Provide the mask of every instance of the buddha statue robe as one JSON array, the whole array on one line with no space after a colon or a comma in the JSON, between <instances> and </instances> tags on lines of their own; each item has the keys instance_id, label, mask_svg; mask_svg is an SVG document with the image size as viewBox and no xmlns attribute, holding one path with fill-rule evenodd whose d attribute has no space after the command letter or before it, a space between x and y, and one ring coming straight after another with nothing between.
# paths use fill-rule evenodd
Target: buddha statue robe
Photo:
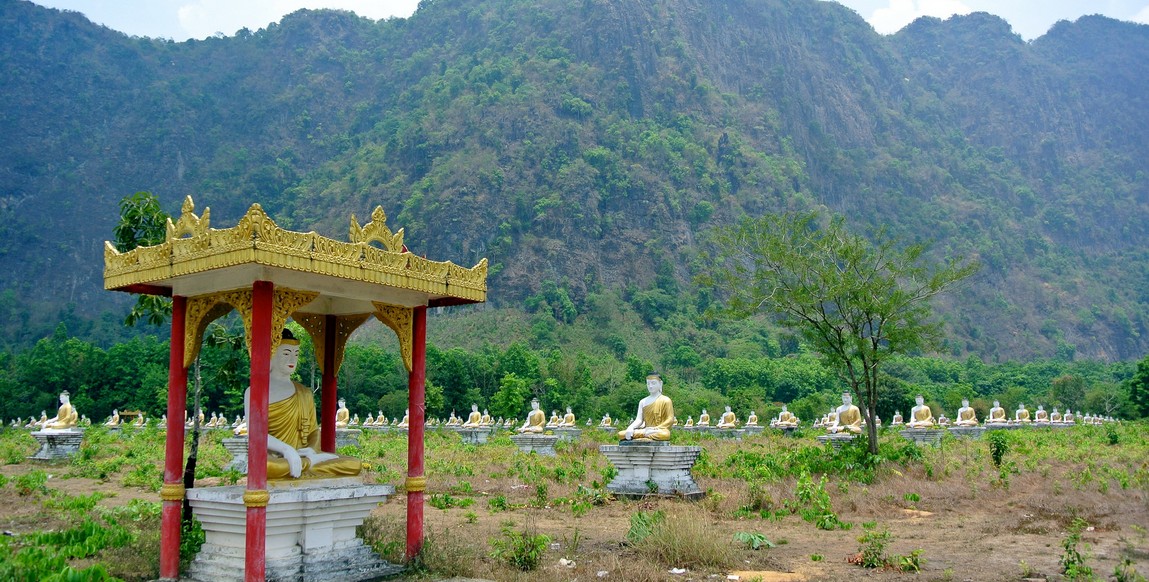
<instances>
[{"instance_id":1,"label":"buddha statue robe","mask_svg":"<svg viewBox=\"0 0 1149 582\"><path fill-rule=\"evenodd\" d=\"M670 429L673 424L675 416L671 399L664 395L660 394L655 400L642 408L642 424L637 428L646 432L644 437L634 437L634 440L668 441L670 437ZM625 430L618 432L619 439L625 439Z\"/></svg>"},{"instance_id":2,"label":"buddha statue robe","mask_svg":"<svg viewBox=\"0 0 1149 582\"><path fill-rule=\"evenodd\" d=\"M319 451L319 431L313 394L299 383L295 383L295 393L289 397L269 405L268 422L268 433L294 449L310 448ZM362 470L361 460L351 457L340 457L313 465L307 457L301 457L302 469L300 478L314 478L348 476L358 475ZM268 479L291 479L287 460L280 457L273 457L269 453L267 475Z\"/></svg>"},{"instance_id":3,"label":"buddha statue robe","mask_svg":"<svg viewBox=\"0 0 1149 582\"><path fill-rule=\"evenodd\" d=\"M63 402L59 408L57 416L54 420L49 420L43 428L53 430L64 430L77 426L78 420L78 415L75 409L67 402Z\"/></svg>"},{"instance_id":4,"label":"buddha statue robe","mask_svg":"<svg viewBox=\"0 0 1149 582\"><path fill-rule=\"evenodd\" d=\"M525 424L515 431L519 433L540 433L544 432L546 421L546 416L544 412L538 409L534 409L529 413Z\"/></svg>"}]
</instances>

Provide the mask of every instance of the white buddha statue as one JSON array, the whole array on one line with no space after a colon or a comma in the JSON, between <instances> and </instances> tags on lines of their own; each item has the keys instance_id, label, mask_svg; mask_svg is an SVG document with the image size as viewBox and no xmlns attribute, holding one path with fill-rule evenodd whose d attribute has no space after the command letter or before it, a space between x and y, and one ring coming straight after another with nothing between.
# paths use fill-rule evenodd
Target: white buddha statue
<instances>
[{"instance_id":1,"label":"white buddha statue","mask_svg":"<svg viewBox=\"0 0 1149 582\"><path fill-rule=\"evenodd\" d=\"M345 399L341 398L338 401L338 407L335 419L335 425L337 429L347 428L351 420L350 411L347 409Z\"/></svg>"},{"instance_id":2,"label":"white buddha statue","mask_svg":"<svg viewBox=\"0 0 1149 582\"><path fill-rule=\"evenodd\" d=\"M1031 423L1030 413L1022 403L1019 403L1017 411L1015 413L1015 417L1014 421L1020 423Z\"/></svg>"},{"instance_id":3,"label":"white buddha statue","mask_svg":"<svg viewBox=\"0 0 1149 582\"><path fill-rule=\"evenodd\" d=\"M968 426L977 426L978 422L976 416L976 412L969 404L968 399L962 399L962 408L959 408L954 425L959 427Z\"/></svg>"},{"instance_id":4,"label":"white buddha statue","mask_svg":"<svg viewBox=\"0 0 1149 582\"><path fill-rule=\"evenodd\" d=\"M697 426L702 427L710 427L710 417L705 408L704 408L701 413L698 421Z\"/></svg>"},{"instance_id":5,"label":"white buddha statue","mask_svg":"<svg viewBox=\"0 0 1149 582\"><path fill-rule=\"evenodd\" d=\"M751 410L746 422L745 427L753 427L758 426L758 418L754 410Z\"/></svg>"},{"instance_id":6,"label":"white buddha statue","mask_svg":"<svg viewBox=\"0 0 1149 582\"><path fill-rule=\"evenodd\" d=\"M635 418L624 430L619 432L619 438L623 440L638 440L667 441L670 437L670 433L674 420L674 414L672 401L662 393L663 383L660 376L654 372L647 376L648 396L639 401Z\"/></svg>"},{"instance_id":7,"label":"white buddha statue","mask_svg":"<svg viewBox=\"0 0 1149 582\"><path fill-rule=\"evenodd\" d=\"M893 417L892 426L901 426L903 423L903 418L899 411L896 411Z\"/></svg>"},{"instance_id":8,"label":"white buddha statue","mask_svg":"<svg viewBox=\"0 0 1149 582\"><path fill-rule=\"evenodd\" d=\"M488 410L484 408L482 414L480 418L480 426L490 426L494 424L494 420L489 414Z\"/></svg>"},{"instance_id":9,"label":"white buddha statue","mask_svg":"<svg viewBox=\"0 0 1149 582\"><path fill-rule=\"evenodd\" d=\"M121 422L121 419L117 409L114 409L112 414L109 418L105 423L105 426L114 427L119 426Z\"/></svg>"},{"instance_id":10,"label":"white buddha statue","mask_svg":"<svg viewBox=\"0 0 1149 582\"><path fill-rule=\"evenodd\" d=\"M1073 414L1070 409L1067 408L1064 413L1062 417L1062 422L1066 424L1076 424L1075 419Z\"/></svg>"},{"instance_id":11,"label":"white buddha statue","mask_svg":"<svg viewBox=\"0 0 1149 582\"><path fill-rule=\"evenodd\" d=\"M608 427L612 426L611 422L611 418L608 412L602 418L599 424L600 427Z\"/></svg>"},{"instance_id":12,"label":"white buddha statue","mask_svg":"<svg viewBox=\"0 0 1149 582\"><path fill-rule=\"evenodd\" d=\"M842 404L835 412L835 417L831 422L829 429L830 432L836 434L842 432L848 432L854 434L860 434L862 431L862 416L859 408L852 404L852 396L848 393L842 393Z\"/></svg>"},{"instance_id":13,"label":"white buddha statue","mask_svg":"<svg viewBox=\"0 0 1149 582\"><path fill-rule=\"evenodd\" d=\"M46 419L42 425L44 431L61 431L74 428L78 425L79 416L76 410L70 403L70 395L68 391L63 391L59 396L60 405L56 416L50 419Z\"/></svg>"},{"instance_id":14,"label":"white buddha statue","mask_svg":"<svg viewBox=\"0 0 1149 582\"><path fill-rule=\"evenodd\" d=\"M571 407L567 405L565 414L559 423L559 428L574 428L576 425L576 419Z\"/></svg>"},{"instance_id":15,"label":"white buddha statue","mask_svg":"<svg viewBox=\"0 0 1149 582\"><path fill-rule=\"evenodd\" d=\"M911 418L907 425L910 428L928 428L934 426L935 420L929 406L925 404L923 396L919 394L915 399L916 404L911 411Z\"/></svg>"},{"instance_id":16,"label":"white buddha statue","mask_svg":"<svg viewBox=\"0 0 1149 582\"><path fill-rule=\"evenodd\" d=\"M473 403L471 407L471 411L466 421L462 423L462 428L477 428L482 426L482 415L479 411L477 403Z\"/></svg>"},{"instance_id":17,"label":"white buddha statue","mask_svg":"<svg viewBox=\"0 0 1149 582\"><path fill-rule=\"evenodd\" d=\"M546 423L546 414L539 409L539 403L538 399L532 399L531 404L531 409L523 425L516 429L515 433L540 434L544 432Z\"/></svg>"},{"instance_id":18,"label":"white buddha statue","mask_svg":"<svg viewBox=\"0 0 1149 582\"><path fill-rule=\"evenodd\" d=\"M987 425L992 424L1007 424L1008 420L1004 408L1000 406L1000 401L995 400L987 418L986 423Z\"/></svg>"},{"instance_id":19,"label":"white buddha statue","mask_svg":"<svg viewBox=\"0 0 1149 582\"><path fill-rule=\"evenodd\" d=\"M1043 405L1038 405L1037 411L1034 414L1034 422L1037 424L1048 424L1049 422L1048 412L1044 410Z\"/></svg>"},{"instance_id":20,"label":"white buddha statue","mask_svg":"<svg viewBox=\"0 0 1149 582\"><path fill-rule=\"evenodd\" d=\"M737 422L736 415L731 411L731 406L727 405L716 427L717 428L722 428L727 429L736 428Z\"/></svg>"},{"instance_id":21,"label":"white buddha statue","mask_svg":"<svg viewBox=\"0 0 1149 582\"><path fill-rule=\"evenodd\" d=\"M368 426L375 426L375 419L372 413L368 413L368 417L363 421L363 426L367 427Z\"/></svg>"},{"instance_id":22,"label":"white buddha statue","mask_svg":"<svg viewBox=\"0 0 1149 582\"><path fill-rule=\"evenodd\" d=\"M312 391L290 379L298 364L300 346L289 330L284 329L280 345L273 352L270 363L268 394L267 479L273 479L354 476L360 473L362 466L359 459L319 451L319 425ZM251 387L244 394L245 417L250 418Z\"/></svg>"},{"instance_id":23,"label":"white buddha statue","mask_svg":"<svg viewBox=\"0 0 1149 582\"><path fill-rule=\"evenodd\" d=\"M688 420L686 422L684 426L687 428L694 427L695 425L694 421L692 416L688 416Z\"/></svg>"},{"instance_id":24,"label":"white buddha statue","mask_svg":"<svg viewBox=\"0 0 1149 582\"><path fill-rule=\"evenodd\" d=\"M559 427L560 421L557 410L552 410L552 414L546 423L545 428L551 429Z\"/></svg>"},{"instance_id":25,"label":"white buddha statue","mask_svg":"<svg viewBox=\"0 0 1149 582\"><path fill-rule=\"evenodd\" d=\"M1055 406L1050 414L1049 420L1051 424L1062 424L1062 415L1059 411Z\"/></svg>"},{"instance_id":26,"label":"white buddha statue","mask_svg":"<svg viewBox=\"0 0 1149 582\"><path fill-rule=\"evenodd\" d=\"M787 405L783 404L782 409L775 422L775 426L782 428L788 428L797 426L798 420L796 416L788 410Z\"/></svg>"}]
</instances>

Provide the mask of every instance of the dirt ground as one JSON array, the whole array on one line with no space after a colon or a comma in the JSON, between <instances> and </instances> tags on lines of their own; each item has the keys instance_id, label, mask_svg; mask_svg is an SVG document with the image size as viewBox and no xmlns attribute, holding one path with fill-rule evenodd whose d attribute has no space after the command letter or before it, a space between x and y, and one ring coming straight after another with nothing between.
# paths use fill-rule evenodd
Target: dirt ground
<instances>
[{"instance_id":1,"label":"dirt ground","mask_svg":"<svg viewBox=\"0 0 1149 582\"><path fill-rule=\"evenodd\" d=\"M886 579L995 581L1031 578L1061 580L1059 560L1069 524L1078 516L1089 523L1081 548L1097 577L1107 580L1124 558L1143 576L1149 575L1149 490L1142 484L1124 488L1080 480L1083 458L1018 470L1007 489L993 483L996 473L971 465L978 457L965 449L929 458L935 467L944 467L943 475L915 466L886 469L872 485L832 480L828 486L838 518L854 525L850 530L821 531L794 514L776 520L735 516L748 498L747 484L739 479L695 477L708 497L695 503L676 499L613 500L578 515L561 499L574 497L579 483L589 483L605 465L593 442L562 453L557 466L586 463L586 478L548 484L545 505L538 507L538 490L511 471L519 454L499 449L448 451L428 450L428 498L435 493L475 500L469 507L423 508L436 573L423 578L440 579L454 575L495 580L721 580L725 579L795 581ZM692 568L673 574L670 566L625 544L630 517L638 511L661 510L701 528L703 537L728 541L735 554L729 569ZM115 507L136 498L157 501L158 494L108 481L66 477L67 467L25 463L0 467L0 474L11 477L40 468L52 475L46 486L71 495L108 494L100 503ZM538 571L519 574L490 557L490 541L501 537L503 528L547 534L552 541ZM893 534L886 553L904 555L920 548L925 562L920 574L865 569L847 561L858 551L864 523ZM17 534L60 527L37 504L17 495L11 485L0 489L0 530ZM400 546L407 499L401 492L373 512L380 529ZM776 504L795 495L794 478L762 486L762 493ZM754 551L732 539L736 532L760 532L777 546ZM714 460L745 446L767 447L771 444L706 443ZM498 496L504 496L512 509L492 512L487 503ZM451 465L470 462L466 475L451 475ZM573 568L559 565L561 558L573 560ZM1143 472L1149 459L1139 459Z\"/></svg>"}]
</instances>

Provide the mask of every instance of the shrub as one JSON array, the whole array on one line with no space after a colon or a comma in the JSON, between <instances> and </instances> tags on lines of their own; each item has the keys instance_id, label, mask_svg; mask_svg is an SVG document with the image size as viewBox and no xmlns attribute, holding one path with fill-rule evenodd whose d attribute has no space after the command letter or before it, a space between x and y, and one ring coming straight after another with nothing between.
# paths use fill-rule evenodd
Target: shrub
<instances>
[{"instance_id":1,"label":"shrub","mask_svg":"<svg viewBox=\"0 0 1149 582\"><path fill-rule=\"evenodd\" d=\"M494 558L501 560L521 571L531 571L537 568L551 540L549 536L542 534L535 534L525 531L517 531L507 526L503 531L503 537L492 540L491 544L494 548L490 555Z\"/></svg>"}]
</instances>

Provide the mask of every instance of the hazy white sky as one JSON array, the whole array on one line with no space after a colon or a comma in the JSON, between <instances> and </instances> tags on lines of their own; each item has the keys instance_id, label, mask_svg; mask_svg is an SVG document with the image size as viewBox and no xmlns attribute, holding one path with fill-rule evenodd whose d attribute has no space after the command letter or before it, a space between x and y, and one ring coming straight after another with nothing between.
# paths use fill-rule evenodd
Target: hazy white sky
<instances>
[{"instance_id":1,"label":"hazy white sky","mask_svg":"<svg viewBox=\"0 0 1149 582\"><path fill-rule=\"evenodd\" d=\"M407 17L417 9L418 0L34 0L37 4L84 13L90 20L131 35L167 38L180 41L190 38L201 39L219 32L228 36L245 27L254 31L280 20L284 15L303 8L334 8L350 10L375 20L393 16ZM1043 34L1058 20L1074 20L1085 14L1103 14L1112 18L1149 24L1149 0L836 0L856 11L882 34L894 33L919 16L945 17L979 11L989 12L1005 18L1024 39L1031 40Z\"/></svg>"}]
</instances>

